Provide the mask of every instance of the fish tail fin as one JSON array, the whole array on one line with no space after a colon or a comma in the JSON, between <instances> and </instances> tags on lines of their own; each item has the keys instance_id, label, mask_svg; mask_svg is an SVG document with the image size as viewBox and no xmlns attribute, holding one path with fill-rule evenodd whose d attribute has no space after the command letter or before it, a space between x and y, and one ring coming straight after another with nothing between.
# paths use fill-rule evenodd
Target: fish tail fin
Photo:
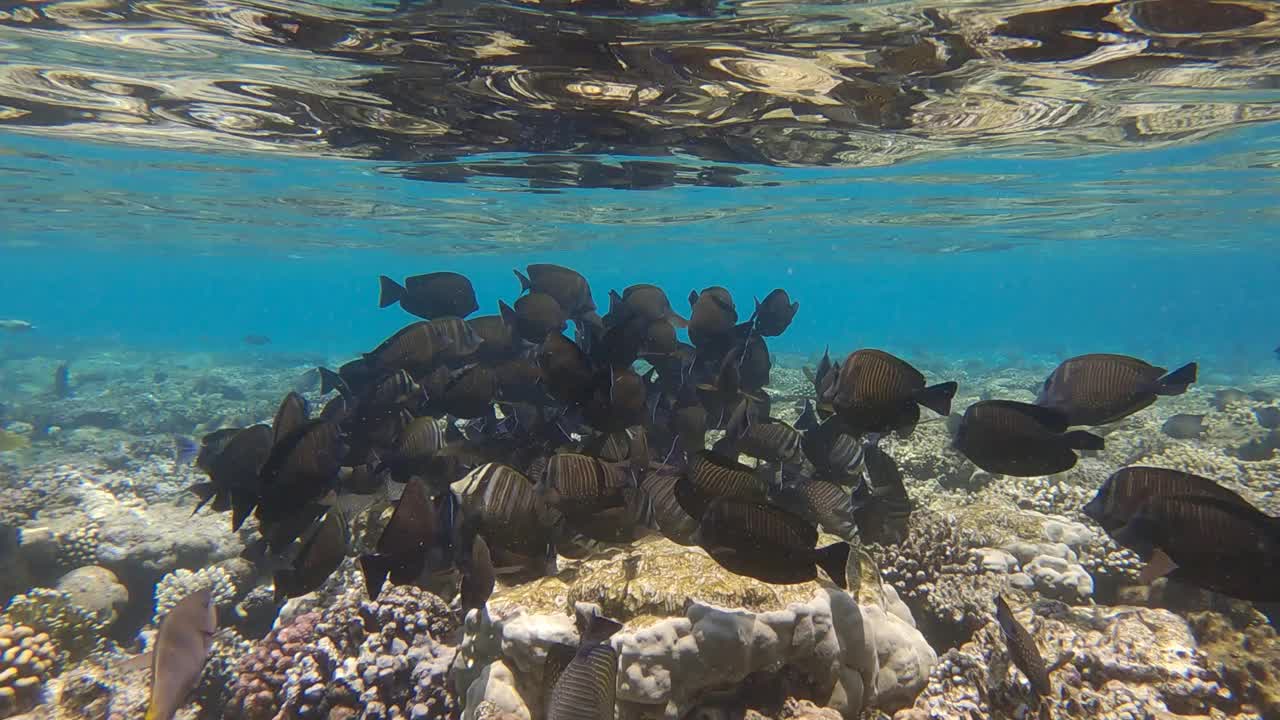
<instances>
[{"instance_id":1,"label":"fish tail fin","mask_svg":"<svg viewBox=\"0 0 1280 720\"><path fill-rule=\"evenodd\" d=\"M954 380L927 387L917 392L915 398L918 403L943 416L950 415L951 402L957 391L958 385Z\"/></svg>"},{"instance_id":2,"label":"fish tail fin","mask_svg":"<svg viewBox=\"0 0 1280 720\"><path fill-rule=\"evenodd\" d=\"M532 289L532 284L529 278L518 270L513 270L513 272L520 282L522 292L529 291Z\"/></svg>"},{"instance_id":3,"label":"fish tail fin","mask_svg":"<svg viewBox=\"0 0 1280 720\"><path fill-rule=\"evenodd\" d=\"M1074 449L1099 451L1105 448L1104 438L1082 430L1068 432L1065 436L1070 447Z\"/></svg>"},{"instance_id":4,"label":"fish tail fin","mask_svg":"<svg viewBox=\"0 0 1280 720\"><path fill-rule=\"evenodd\" d=\"M339 374L325 367L319 367L318 370L321 382L321 394L326 395L335 390L341 390L346 387L346 382Z\"/></svg>"},{"instance_id":5,"label":"fish tail fin","mask_svg":"<svg viewBox=\"0 0 1280 720\"><path fill-rule=\"evenodd\" d=\"M182 467L190 465L197 457L199 450L198 444L192 439L188 437L180 435L174 435L175 453L175 464Z\"/></svg>"},{"instance_id":6,"label":"fish tail fin","mask_svg":"<svg viewBox=\"0 0 1280 720\"><path fill-rule=\"evenodd\" d=\"M232 491L231 495L232 517L232 527L233 531L238 531L250 514L255 508L257 504L257 497L252 493L244 491Z\"/></svg>"},{"instance_id":7,"label":"fish tail fin","mask_svg":"<svg viewBox=\"0 0 1280 720\"><path fill-rule=\"evenodd\" d=\"M850 551L850 545L845 542L838 542L817 550L817 563L841 589L847 588L846 567Z\"/></svg>"},{"instance_id":8,"label":"fish tail fin","mask_svg":"<svg viewBox=\"0 0 1280 720\"><path fill-rule=\"evenodd\" d=\"M199 501L197 505L193 511L193 515L197 512L217 494L212 482L202 482L196 483L188 487L188 491L196 495Z\"/></svg>"},{"instance_id":9,"label":"fish tail fin","mask_svg":"<svg viewBox=\"0 0 1280 720\"><path fill-rule=\"evenodd\" d=\"M1198 366L1196 362L1191 362L1165 375L1157 381L1156 394L1168 396L1184 394L1190 385L1197 381L1198 373Z\"/></svg>"},{"instance_id":10,"label":"fish tail fin","mask_svg":"<svg viewBox=\"0 0 1280 720\"><path fill-rule=\"evenodd\" d=\"M378 554L360 555L359 561L364 578L367 592L371 600L376 600L392 568L389 556Z\"/></svg>"},{"instance_id":11,"label":"fish tail fin","mask_svg":"<svg viewBox=\"0 0 1280 720\"><path fill-rule=\"evenodd\" d=\"M606 641L623 628L622 624L601 614L595 613L587 620L586 625L581 637L583 645L598 644Z\"/></svg>"},{"instance_id":12,"label":"fish tail fin","mask_svg":"<svg viewBox=\"0 0 1280 720\"><path fill-rule=\"evenodd\" d=\"M406 289L398 283L385 275L379 276L380 287L379 304L379 308L385 308L398 302L405 296Z\"/></svg>"}]
</instances>

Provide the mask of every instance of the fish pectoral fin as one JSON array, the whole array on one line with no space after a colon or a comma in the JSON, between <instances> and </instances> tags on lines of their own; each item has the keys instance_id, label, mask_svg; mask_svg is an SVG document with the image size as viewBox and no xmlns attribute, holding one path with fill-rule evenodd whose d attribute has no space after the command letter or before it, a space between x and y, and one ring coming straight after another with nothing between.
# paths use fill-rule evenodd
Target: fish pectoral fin
<instances>
[{"instance_id":1,"label":"fish pectoral fin","mask_svg":"<svg viewBox=\"0 0 1280 720\"><path fill-rule=\"evenodd\" d=\"M1149 585L1157 579L1165 576L1177 569L1177 564L1162 550L1157 548L1148 562L1142 569L1139 575L1139 582Z\"/></svg>"}]
</instances>

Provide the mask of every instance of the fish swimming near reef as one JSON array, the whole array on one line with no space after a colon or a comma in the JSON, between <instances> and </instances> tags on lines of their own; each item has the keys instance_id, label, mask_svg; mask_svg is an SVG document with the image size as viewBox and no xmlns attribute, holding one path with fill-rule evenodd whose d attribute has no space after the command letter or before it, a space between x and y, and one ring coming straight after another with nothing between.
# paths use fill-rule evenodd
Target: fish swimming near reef
<instances>
[{"instance_id":1,"label":"fish swimming near reef","mask_svg":"<svg viewBox=\"0 0 1280 720\"><path fill-rule=\"evenodd\" d=\"M263 346L271 344L272 340L269 336L258 334L250 334L243 337L243 343L254 346Z\"/></svg>"},{"instance_id":2,"label":"fish swimming near reef","mask_svg":"<svg viewBox=\"0 0 1280 720\"><path fill-rule=\"evenodd\" d=\"M820 401L828 401L846 425L850 434L883 433L894 431L905 437L913 431L920 418L919 406L924 406L943 416L949 415L951 402L957 390L956 382L945 382L927 387L924 375L907 362L881 350L863 349L851 353L841 365L837 377L828 390L829 398L819 398Z\"/></svg>"},{"instance_id":3,"label":"fish swimming near reef","mask_svg":"<svg viewBox=\"0 0 1280 720\"><path fill-rule=\"evenodd\" d=\"M472 609L483 610L495 587L495 570L487 543L481 535L475 533L470 540L470 547L463 547L463 561L461 567L462 580L460 584L459 601L463 617Z\"/></svg>"},{"instance_id":4,"label":"fish swimming near reef","mask_svg":"<svg viewBox=\"0 0 1280 720\"><path fill-rule=\"evenodd\" d=\"M1165 575L1178 580L1244 600L1280 601L1280 519L1267 516L1235 492L1205 477L1166 468L1129 467L1113 473L1083 510L1119 544L1131 550L1147 563L1139 577L1145 583Z\"/></svg>"},{"instance_id":5,"label":"fish swimming near reef","mask_svg":"<svg viewBox=\"0 0 1280 720\"><path fill-rule=\"evenodd\" d=\"M1078 460L1076 449L1101 450L1104 445L1102 437L1080 430L1068 431L1068 417L1058 410L1009 400L989 400L976 403L968 408L959 424L955 439L955 447L977 466L987 472L1026 477L1055 474L1073 468Z\"/></svg>"},{"instance_id":6,"label":"fish swimming near reef","mask_svg":"<svg viewBox=\"0 0 1280 720\"><path fill-rule=\"evenodd\" d=\"M385 275L379 277L380 286L379 307L384 308L397 303L407 312L428 320L444 317L454 317L463 318L479 309L473 285L467 277L454 272L436 272L406 278L403 286Z\"/></svg>"},{"instance_id":7,"label":"fish swimming near reef","mask_svg":"<svg viewBox=\"0 0 1280 720\"><path fill-rule=\"evenodd\" d=\"M1132 466L1118 470L1106 479L1095 495L1081 510L1109 533L1126 525L1150 498L1162 496L1208 497L1243 506L1249 504L1242 496L1210 479L1184 471L1158 467Z\"/></svg>"},{"instance_id":8,"label":"fish swimming near reef","mask_svg":"<svg viewBox=\"0 0 1280 720\"><path fill-rule=\"evenodd\" d=\"M820 566L841 589L847 587L845 568L850 550L849 543L839 542L817 549L818 532L813 524L799 516L766 502L757 502L729 497L717 497L709 502L699 518L697 541L717 563L734 573L776 584L795 584L815 580Z\"/></svg>"},{"instance_id":9,"label":"fish swimming near reef","mask_svg":"<svg viewBox=\"0 0 1280 720\"><path fill-rule=\"evenodd\" d=\"M1010 657L1014 664L1029 680L1032 691L1037 698L1047 698L1052 692L1049 669L1039 651L1034 638L1016 618L1012 610L1001 595L995 597L996 618Z\"/></svg>"},{"instance_id":10,"label":"fish swimming near reef","mask_svg":"<svg viewBox=\"0 0 1280 720\"><path fill-rule=\"evenodd\" d=\"M621 624L600 615L593 615L588 618L578 618L582 628L579 643L576 650L566 645L553 646L547 657L548 666L544 674L544 683L549 684L546 720L611 720L615 715L618 654L608 640L622 628Z\"/></svg>"},{"instance_id":11,"label":"fish swimming near reef","mask_svg":"<svg viewBox=\"0 0 1280 720\"><path fill-rule=\"evenodd\" d=\"M414 582L428 566L428 553L438 533L438 514L423 482L415 477L409 481L396 505L392 515L377 542L374 553L362 555L359 560L369 598L375 601L388 578L393 584L409 584Z\"/></svg>"},{"instance_id":12,"label":"fish swimming near reef","mask_svg":"<svg viewBox=\"0 0 1280 720\"><path fill-rule=\"evenodd\" d=\"M1198 367L1196 363L1189 363L1171 372L1134 357L1111 354L1090 354L1074 357L1062 362L1046 379L1035 404L1059 410L1066 415L1069 425L1106 425L1127 417L1153 404L1159 396L1181 395L1197 379Z\"/></svg>"},{"instance_id":13,"label":"fish swimming near reef","mask_svg":"<svg viewBox=\"0 0 1280 720\"><path fill-rule=\"evenodd\" d=\"M1234 388L1221 389L1214 392L1212 403L1213 407L1220 412L1227 410L1229 406L1234 403L1246 403L1250 400L1248 394L1241 390Z\"/></svg>"},{"instance_id":14,"label":"fish swimming near reef","mask_svg":"<svg viewBox=\"0 0 1280 720\"><path fill-rule=\"evenodd\" d=\"M1280 425L1280 407L1272 406L1254 408L1254 413L1257 423L1262 427L1268 429L1277 429Z\"/></svg>"},{"instance_id":15,"label":"fish swimming near reef","mask_svg":"<svg viewBox=\"0 0 1280 720\"><path fill-rule=\"evenodd\" d=\"M217 627L216 610L210 590L204 589L195 592L179 601L161 620L151 655L151 680L150 697L145 720L171 720L197 685L210 650Z\"/></svg>"},{"instance_id":16,"label":"fish swimming near reef","mask_svg":"<svg viewBox=\"0 0 1280 720\"><path fill-rule=\"evenodd\" d=\"M64 362L59 364L55 370L53 378L53 389L54 397L58 399L64 399L70 397L72 393L70 386L69 363Z\"/></svg>"},{"instance_id":17,"label":"fish swimming near reef","mask_svg":"<svg viewBox=\"0 0 1280 720\"><path fill-rule=\"evenodd\" d=\"M1186 414L1177 414L1170 417L1162 426L1162 432L1171 438L1184 440L1200 438L1205 430L1204 415Z\"/></svg>"},{"instance_id":18,"label":"fish swimming near reef","mask_svg":"<svg viewBox=\"0 0 1280 720\"><path fill-rule=\"evenodd\" d=\"M287 598L298 597L319 589L345 559L349 543L349 530L340 508L331 507L320 522L306 538L290 567L277 571L273 578L275 601L278 605Z\"/></svg>"},{"instance_id":19,"label":"fish swimming near reef","mask_svg":"<svg viewBox=\"0 0 1280 720\"><path fill-rule=\"evenodd\" d=\"M1205 496L1156 496L1149 499L1127 523L1112 534L1117 543L1134 551L1147 563L1138 579L1146 584L1166 575L1184 582L1242 600L1261 602L1280 602L1280 521L1250 506Z\"/></svg>"},{"instance_id":20,"label":"fish swimming near reef","mask_svg":"<svg viewBox=\"0 0 1280 720\"><path fill-rule=\"evenodd\" d=\"M0 319L0 330L14 333L27 332L36 329L36 326L29 322L24 320L14 319Z\"/></svg>"}]
</instances>

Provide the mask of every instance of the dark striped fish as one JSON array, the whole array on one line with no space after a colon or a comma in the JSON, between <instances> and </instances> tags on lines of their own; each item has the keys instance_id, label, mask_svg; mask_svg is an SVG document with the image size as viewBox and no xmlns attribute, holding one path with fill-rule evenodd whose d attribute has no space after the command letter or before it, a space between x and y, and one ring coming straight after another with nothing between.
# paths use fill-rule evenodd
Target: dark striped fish
<instances>
[{"instance_id":1,"label":"dark striped fish","mask_svg":"<svg viewBox=\"0 0 1280 720\"><path fill-rule=\"evenodd\" d=\"M1083 512L1109 533L1127 524L1142 506L1152 497L1184 496L1189 497L1198 496L1215 498L1244 507L1250 505L1245 499L1233 491L1209 479L1186 472L1164 468L1136 466L1121 469L1109 477L1100 488L1093 499L1084 506Z\"/></svg>"},{"instance_id":2,"label":"dark striped fish","mask_svg":"<svg viewBox=\"0 0 1280 720\"><path fill-rule=\"evenodd\" d=\"M422 388L405 370L398 370L382 376L359 399L356 412L361 418L368 419L382 412L399 408L412 398L424 396Z\"/></svg>"},{"instance_id":3,"label":"dark striped fish","mask_svg":"<svg viewBox=\"0 0 1280 720\"><path fill-rule=\"evenodd\" d=\"M616 697L617 652L608 640L622 628L621 624L599 615L590 618L582 632L577 650L570 656L562 652L548 655L549 666L544 674L544 682L551 682L546 715L547 720L614 720ZM561 665L569 657L567 665Z\"/></svg>"},{"instance_id":4,"label":"dark striped fish","mask_svg":"<svg viewBox=\"0 0 1280 720\"><path fill-rule=\"evenodd\" d=\"M309 418L309 412L306 400L296 392L290 392L282 401L272 423L274 441L278 442L300 428Z\"/></svg>"},{"instance_id":5,"label":"dark striped fish","mask_svg":"<svg viewBox=\"0 0 1280 720\"><path fill-rule=\"evenodd\" d=\"M1053 409L1009 400L989 400L976 403L968 408L960 422L955 439L955 447L980 468L989 472L1017 476L1041 476L1063 472L1075 466L1078 459L1076 449L1102 450L1104 443L1101 437L1082 431L1068 431L1067 415Z\"/></svg>"},{"instance_id":6,"label":"dark striped fish","mask_svg":"<svg viewBox=\"0 0 1280 720\"><path fill-rule=\"evenodd\" d=\"M761 336L772 337L778 336L784 333L791 323L799 308L799 302L791 302L790 298L784 289L778 288L770 292L763 301L755 300L755 311L752 317L753 332Z\"/></svg>"},{"instance_id":7,"label":"dark striped fish","mask_svg":"<svg viewBox=\"0 0 1280 720\"><path fill-rule=\"evenodd\" d=\"M592 513L625 505L623 490L634 484L623 467L605 462L592 456L573 453L558 453L550 457L544 475L539 479L540 488L547 503L569 517Z\"/></svg>"},{"instance_id":8,"label":"dark striped fish","mask_svg":"<svg viewBox=\"0 0 1280 720\"><path fill-rule=\"evenodd\" d=\"M847 478L851 479L861 472L864 454L862 442L846 432L844 424L839 418L831 417L801 435L801 447L806 458L818 471L834 480Z\"/></svg>"},{"instance_id":9,"label":"dark striped fish","mask_svg":"<svg viewBox=\"0 0 1280 720\"><path fill-rule=\"evenodd\" d=\"M450 379L438 396L430 398L430 407L459 418L468 419L488 417L493 416L493 404L497 397L499 386L499 378L493 370L481 365L475 365L460 372Z\"/></svg>"},{"instance_id":10,"label":"dark striped fish","mask_svg":"<svg viewBox=\"0 0 1280 720\"><path fill-rule=\"evenodd\" d=\"M556 399L567 404L574 405L584 403L591 395L593 374L589 359L577 345L561 333L549 334L539 348L536 358L547 392Z\"/></svg>"},{"instance_id":11,"label":"dark striped fish","mask_svg":"<svg viewBox=\"0 0 1280 720\"><path fill-rule=\"evenodd\" d=\"M489 315L472 318L467 321L473 332L480 341L480 345L476 353L477 360L484 362L507 360L516 354L519 348L515 331L502 315Z\"/></svg>"},{"instance_id":12,"label":"dark striped fish","mask_svg":"<svg viewBox=\"0 0 1280 720\"><path fill-rule=\"evenodd\" d=\"M512 270L522 285L522 291L544 293L553 297L571 318L580 319L588 319L595 315L596 309L588 282L584 276L569 268L552 264L531 264L526 269L528 275Z\"/></svg>"},{"instance_id":13,"label":"dark striped fish","mask_svg":"<svg viewBox=\"0 0 1280 720\"><path fill-rule=\"evenodd\" d=\"M803 368L806 378L814 385L815 396L820 403L829 402L835 383L839 376L840 366L832 362L829 353L829 348L825 348L823 355L815 369Z\"/></svg>"},{"instance_id":14,"label":"dark striped fish","mask_svg":"<svg viewBox=\"0 0 1280 720\"><path fill-rule=\"evenodd\" d=\"M768 484L766 472L762 469L751 468L714 451L704 450L695 454L683 482L677 484L675 492L680 505L693 517L700 518L708 503L715 498L733 498L744 500L764 501L766 497Z\"/></svg>"},{"instance_id":15,"label":"dark striped fish","mask_svg":"<svg viewBox=\"0 0 1280 720\"><path fill-rule=\"evenodd\" d=\"M258 509L264 513L260 519L277 516L277 511L322 497L334 487L338 471L347 451L336 423L318 419L309 421L273 446L272 453L261 469L262 492Z\"/></svg>"},{"instance_id":16,"label":"dark striped fish","mask_svg":"<svg viewBox=\"0 0 1280 720\"><path fill-rule=\"evenodd\" d=\"M850 354L841 366L831 391L831 403L837 414L847 423L849 433L855 435L896 431L904 435L911 434L919 420L919 405L925 406L942 416L950 414L950 403L957 389L956 383L948 382L926 387L925 378L918 370L903 360L881 350L863 349Z\"/></svg>"},{"instance_id":17,"label":"dark striped fish","mask_svg":"<svg viewBox=\"0 0 1280 720\"><path fill-rule=\"evenodd\" d=\"M488 546L483 537L477 534L473 537L469 549L465 550L461 564L460 605L463 617L472 609L483 609L492 593L495 585L495 571Z\"/></svg>"},{"instance_id":18,"label":"dark striped fish","mask_svg":"<svg viewBox=\"0 0 1280 720\"><path fill-rule=\"evenodd\" d=\"M323 519L310 533L290 566L275 573L273 578L275 601L278 605L287 598L298 597L319 589L345 559L349 543L349 533L347 524L340 510L333 506L326 513Z\"/></svg>"},{"instance_id":19,"label":"dark striped fish","mask_svg":"<svg viewBox=\"0 0 1280 720\"><path fill-rule=\"evenodd\" d=\"M273 433L269 426L261 424L236 431L226 443L222 450L208 460L210 481L193 485L188 489L198 496L198 503L193 513L211 500L214 512L232 511L232 530L238 530L259 502L262 485L260 471L272 453ZM221 435L215 440L220 444L227 435Z\"/></svg>"},{"instance_id":20,"label":"dark striped fish","mask_svg":"<svg viewBox=\"0 0 1280 720\"><path fill-rule=\"evenodd\" d=\"M244 428L223 428L207 434L201 438L199 450L195 458L196 467L208 473L212 473L212 466L215 460L230 443L234 437L240 433Z\"/></svg>"},{"instance_id":21,"label":"dark striped fish","mask_svg":"<svg viewBox=\"0 0 1280 720\"><path fill-rule=\"evenodd\" d=\"M394 585L414 583L427 567L429 546L439 534L438 515L422 481L415 478L409 481L375 547L375 553L362 555L359 559L369 597L375 601L388 577Z\"/></svg>"},{"instance_id":22,"label":"dark striped fish","mask_svg":"<svg viewBox=\"0 0 1280 720\"><path fill-rule=\"evenodd\" d=\"M802 518L768 503L720 497L711 501L699 520L698 543L721 565L732 572L774 584L794 584L814 580L817 576L816 568L820 567L842 588L847 586L845 570L851 546L843 542L815 549L818 536L817 529Z\"/></svg>"},{"instance_id":23,"label":"dark striped fish","mask_svg":"<svg viewBox=\"0 0 1280 720\"><path fill-rule=\"evenodd\" d=\"M428 321L428 330L437 340L443 360L447 362L455 362L469 358L479 349L481 341L467 321L459 317L442 317Z\"/></svg>"},{"instance_id":24,"label":"dark striped fish","mask_svg":"<svg viewBox=\"0 0 1280 720\"><path fill-rule=\"evenodd\" d=\"M1243 600L1258 602L1280 602L1280 520L1266 515L1250 505L1217 497L1176 495L1150 497L1124 526L1111 533L1119 544L1134 551L1147 562L1138 579L1146 584L1166 575L1177 580Z\"/></svg>"},{"instance_id":25,"label":"dark striped fish","mask_svg":"<svg viewBox=\"0 0 1280 720\"><path fill-rule=\"evenodd\" d=\"M444 351L451 348L453 340L435 329L430 321L421 321L410 324L391 336L363 358L367 370L376 373L384 373L404 370L414 377L424 376L436 367L443 359Z\"/></svg>"},{"instance_id":26,"label":"dark striped fish","mask_svg":"<svg viewBox=\"0 0 1280 720\"><path fill-rule=\"evenodd\" d=\"M550 536L551 516L534 483L511 467L497 463L487 463L474 469L459 481L463 487L460 497L464 512L488 540L492 549L499 547L535 557L545 552Z\"/></svg>"},{"instance_id":27,"label":"dark striped fish","mask_svg":"<svg viewBox=\"0 0 1280 720\"><path fill-rule=\"evenodd\" d=\"M736 446L738 452L763 461L774 463L788 462L794 460L801 450L802 435L788 424L777 420L749 424L737 439Z\"/></svg>"},{"instance_id":28,"label":"dark striped fish","mask_svg":"<svg viewBox=\"0 0 1280 720\"><path fill-rule=\"evenodd\" d=\"M1052 691L1048 669L1033 637L1017 619L1002 596L997 595L995 600L996 608L996 618L1003 636L1011 659L1016 666L1029 680L1033 693L1039 698L1048 697Z\"/></svg>"},{"instance_id":29,"label":"dark striped fish","mask_svg":"<svg viewBox=\"0 0 1280 720\"><path fill-rule=\"evenodd\" d=\"M703 350L726 346L731 340L738 317L737 311L729 291L723 287L713 286L705 289L700 293L692 291L689 297L691 312L688 324L689 341L696 347Z\"/></svg>"},{"instance_id":30,"label":"dark striped fish","mask_svg":"<svg viewBox=\"0 0 1280 720\"><path fill-rule=\"evenodd\" d=\"M380 285L379 308L385 308L398 302L406 312L428 319L450 316L464 317L479 308L471 281L463 275L451 272L434 272L407 278L403 287L387 276L379 276Z\"/></svg>"},{"instance_id":31,"label":"dark striped fish","mask_svg":"<svg viewBox=\"0 0 1280 720\"><path fill-rule=\"evenodd\" d=\"M652 506L654 523L659 531L669 539L681 545L696 545L694 538L698 527L697 519L693 517L681 506L676 497L676 486L681 478L679 471L675 468L663 465L657 466L644 475L640 485L643 492L647 494Z\"/></svg>"},{"instance_id":32,"label":"dark striped fish","mask_svg":"<svg viewBox=\"0 0 1280 720\"><path fill-rule=\"evenodd\" d=\"M526 342L536 344L540 343L551 333L563 333L567 327L568 315L554 297L544 293L534 292L517 298L513 307L499 300L499 307L502 318L510 326L514 328L517 335Z\"/></svg>"},{"instance_id":33,"label":"dark striped fish","mask_svg":"<svg viewBox=\"0 0 1280 720\"><path fill-rule=\"evenodd\" d=\"M1189 363L1171 373L1137 358L1110 354L1089 354L1068 359L1059 365L1046 380L1037 400L1037 404L1059 410L1067 416L1069 425L1100 425L1116 422L1153 404L1158 396L1181 395L1197 378L1197 363Z\"/></svg>"},{"instance_id":34,"label":"dark striped fish","mask_svg":"<svg viewBox=\"0 0 1280 720\"><path fill-rule=\"evenodd\" d=\"M770 491L770 500L779 506L822 528L826 532L850 540L858 534L858 527L854 518L855 505L851 494L843 487L834 483L815 479L803 479L779 487Z\"/></svg>"}]
</instances>

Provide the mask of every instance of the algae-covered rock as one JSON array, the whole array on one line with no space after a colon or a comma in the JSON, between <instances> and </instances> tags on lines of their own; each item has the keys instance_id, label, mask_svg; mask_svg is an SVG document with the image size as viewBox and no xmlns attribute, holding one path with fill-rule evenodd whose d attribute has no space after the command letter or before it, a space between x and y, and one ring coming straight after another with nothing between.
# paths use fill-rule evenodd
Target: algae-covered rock
<instances>
[{"instance_id":1,"label":"algae-covered rock","mask_svg":"<svg viewBox=\"0 0 1280 720\"><path fill-rule=\"evenodd\" d=\"M847 592L816 581L781 587L727 572L702 551L653 537L624 550L574 563L555 576L496 592L486 613L469 614L453 681L468 696L467 708L479 707L482 701L502 712L539 718L545 694L542 675L548 648L557 643L576 644L578 632L571 617L575 604L590 603L625 626L611 641L619 656L617 696L620 708L643 717L681 717L719 691L736 686L749 676L771 675L785 680L778 685L783 696L804 697L854 718L881 697L890 708L908 703L925 683L936 656L915 627L897 614L906 612L898 602L891 612L874 605L861 606Z\"/></svg>"},{"instance_id":2,"label":"algae-covered rock","mask_svg":"<svg viewBox=\"0 0 1280 720\"><path fill-rule=\"evenodd\" d=\"M1051 676L1053 692L1047 700L1050 717L1164 717L1172 715L1231 717L1242 709L1218 672L1205 661L1185 620L1170 611L1135 607L1072 607L1058 601L1041 601L1014 613L1033 635L1047 666L1059 665ZM993 618L971 641L942 655L924 692L916 699L913 710L899 713L898 718L1035 717L1039 705L1025 676L1011 663L1000 631ZM1243 712L1239 717L1257 717Z\"/></svg>"}]
</instances>

